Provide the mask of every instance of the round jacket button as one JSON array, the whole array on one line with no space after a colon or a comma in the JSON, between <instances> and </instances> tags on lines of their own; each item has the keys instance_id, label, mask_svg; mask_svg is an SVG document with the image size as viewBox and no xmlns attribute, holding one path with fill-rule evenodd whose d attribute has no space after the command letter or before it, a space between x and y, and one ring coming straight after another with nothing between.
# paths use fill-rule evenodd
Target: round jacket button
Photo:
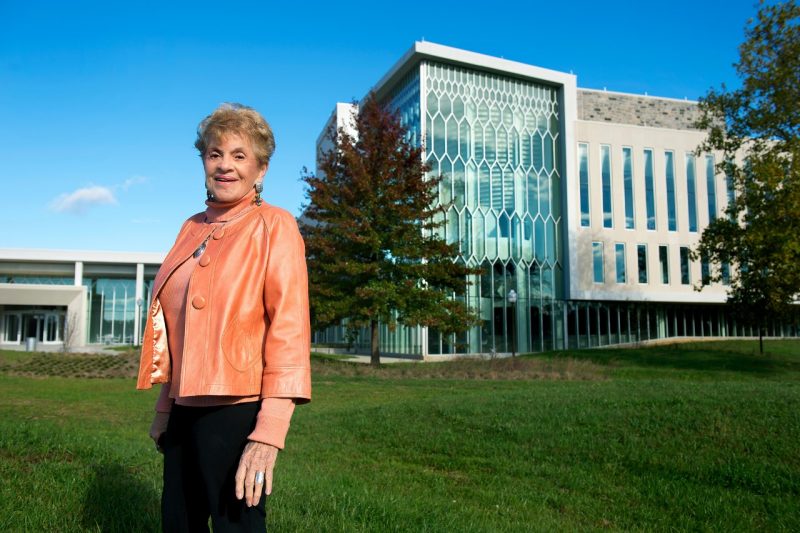
<instances>
[{"instance_id":1,"label":"round jacket button","mask_svg":"<svg viewBox=\"0 0 800 533\"><path fill-rule=\"evenodd\" d=\"M211 261L211 259L209 255L205 254L200 258L199 263L199 265L203 267L207 266Z\"/></svg>"},{"instance_id":2,"label":"round jacket button","mask_svg":"<svg viewBox=\"0 0 800 533\"><path fill-rule=\"evenodd\" d=\"M213 239L218 240L223 238L224 236L225 231L224 228L220 228L219 230L215 231L213 235Z\"/></svg>"},{"instance_id":3,"label":"round jacket button","mask_svg":"<svg viewBox=\"0 0 800 533\"><path fill-rule=\"evenodd\" d=\"M206 301L205 297L201 296L195 296L192 300L192 306L196 309L201 309L205 307L207 302Z\"/></svg>"}]
</instances>

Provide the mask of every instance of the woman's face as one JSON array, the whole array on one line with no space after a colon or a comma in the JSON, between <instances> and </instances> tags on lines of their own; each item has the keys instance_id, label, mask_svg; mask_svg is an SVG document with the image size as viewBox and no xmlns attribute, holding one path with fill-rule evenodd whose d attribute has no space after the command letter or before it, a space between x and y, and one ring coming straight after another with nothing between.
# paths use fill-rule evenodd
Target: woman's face
<instances>
[{"instance_id":1,"label":"woman's face","mask_svg":"<svg viewBox=\"0 0 800 533\"><path fill-rule=\"evenodd\" d=\"M203 160L206 179L206 187L213 195L216 201L223 202L231 202L239 200L252 190L255 182L263 179L268 165L259 163L252 148L252 144L249 138L241 136L235 133L230 133L219 139L210 139Z\"/></svg>"}]
</instances>

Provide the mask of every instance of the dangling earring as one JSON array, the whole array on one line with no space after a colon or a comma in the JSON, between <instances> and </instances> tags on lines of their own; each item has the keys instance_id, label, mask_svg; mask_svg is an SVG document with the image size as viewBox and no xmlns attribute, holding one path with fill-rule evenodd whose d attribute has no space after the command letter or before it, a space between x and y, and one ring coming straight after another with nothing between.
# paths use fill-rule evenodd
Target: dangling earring
<instances>
[{"instance_id":1,"label":"dangling earring","mask_svg":"<svg viewBox=\"0 0 800 533\"><path fill-rule=\"evenodd\" d=\"M256 194L254 200L254 201L258 207L262 204L262 199L260 195L263 190L263 182L255 182L254 187Z\"/></svg>"},{"instance_id":2,"label":"dangling earring","mask_svg":"<svg viewBox=\"0 0 800 533\"><path fill-rule=\"evenodd\" d=\"M215 197L214 196L210 190L206 189L207 200L210 201L215 201Z\"/></svg>"}]
</instances>

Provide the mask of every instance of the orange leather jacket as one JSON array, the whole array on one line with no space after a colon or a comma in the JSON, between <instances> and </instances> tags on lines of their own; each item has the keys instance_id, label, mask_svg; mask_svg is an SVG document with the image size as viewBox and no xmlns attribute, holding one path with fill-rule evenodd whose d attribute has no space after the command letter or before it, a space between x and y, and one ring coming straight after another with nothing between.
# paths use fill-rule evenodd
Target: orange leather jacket
<instances>
[{"instance_id":1,"label":"orange leather jacket","mask_svg":"<svg viewBox=\"0 0 800 533\"><path fill-rule=\"evenodd\" d=\"M179 390L181 396L213 395L293 398L299 403L310 400L310 332L307 271L304 244L293 215L281 209L264 203L260 206L250 205L221 226L208 224L204 213L197 214L185 222L155 278L152 299L144 332L137 388L142 389L171 381L171 366L165 324L158 295L168 277L205 242L206 247L191 276L187 293L184 350Z\"/></svg>"}]
</instances>

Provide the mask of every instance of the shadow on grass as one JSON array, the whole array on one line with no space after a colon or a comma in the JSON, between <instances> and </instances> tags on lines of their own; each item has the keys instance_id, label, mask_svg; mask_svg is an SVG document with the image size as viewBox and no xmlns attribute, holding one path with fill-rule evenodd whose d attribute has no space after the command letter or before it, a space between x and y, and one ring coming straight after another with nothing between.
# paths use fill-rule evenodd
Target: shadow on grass
<instances>
[{"instance_id":1,"label":"shadow on grass","mask_svg":"<svg viewBox=\"0 0 800 533\"><path fill-rule=\"evenodd\" d=\"M90 486L86 494L83 504L82 525L89 530L107 532L153 531L160 531L160 497L152 488L123 466L112 464L102 464L94 467Z\"/></svg>"},{"instance_id":2,"label":"shadow on grass","mask_svg":"<svg viewBox=\"0 0 800 533\"><path fill-rule=\"evenodd\" d=\"M594 363L614 367L633 367L659 369L669 369L704 372L734 372L766 377L794 374L800 379L800 341L796 341L795 348L771 351L767 348L764 354L760 354L748 344L737 346L733 344L686 343L642 348L614 348L565 352L559 352L556 356L567 356L577 359L589 360Z\"/></svg>"}]
</instances>

